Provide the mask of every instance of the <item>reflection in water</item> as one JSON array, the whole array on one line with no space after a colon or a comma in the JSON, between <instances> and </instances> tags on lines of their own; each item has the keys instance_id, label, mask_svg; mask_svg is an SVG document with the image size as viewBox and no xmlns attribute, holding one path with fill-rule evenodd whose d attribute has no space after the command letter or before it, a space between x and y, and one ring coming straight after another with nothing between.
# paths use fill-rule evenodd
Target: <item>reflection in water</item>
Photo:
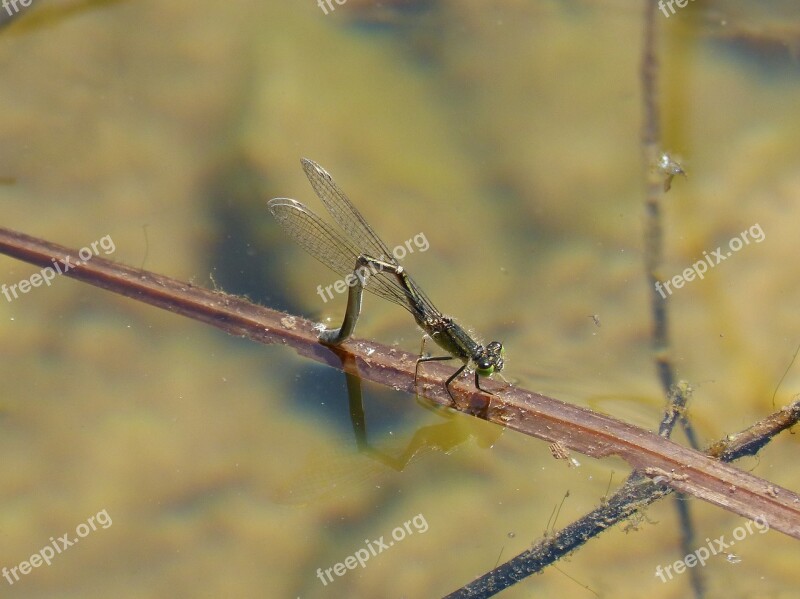
<instances>
[{"instance_id":1,"label":"reflection in water","mask_svg":"<svg viewBox=\"0 0 800 599\"><path fill-rule=\"evenodd\" d=\"M347 373L351 418L357 451L349 451L342 448L352 447L352 442L345 438L340 438L324 451L308 451L302 457L299 465L294 471L271 490L271 498L279 503L292 504L304 504L331 497L343 497L361 487L371 483L377 484L391 471L401 472L411 463L432 451L440 451L448 454L472 438L480 448L491 448L503 433L504 428L459 413L417 397L417 403L445 420L439 424L418 427L408 442L397 439L387 444L385 440L369 443L361 398L361 383L357 376Z\"/></svg>"}]
</instances>

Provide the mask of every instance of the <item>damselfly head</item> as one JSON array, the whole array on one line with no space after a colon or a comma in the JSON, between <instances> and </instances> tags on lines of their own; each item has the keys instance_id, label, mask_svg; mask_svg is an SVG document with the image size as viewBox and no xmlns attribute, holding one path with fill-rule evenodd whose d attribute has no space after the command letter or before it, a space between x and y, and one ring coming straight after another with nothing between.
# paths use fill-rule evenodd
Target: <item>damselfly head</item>
<instances>
[{"instance_id":1,"label":"damselfly head","mask_svg":"<svg viewBox=\"0 0 800 599\"><path fill-rule=\"evenodd\" d=\"M494 373L502 370L504 365L504 347L499 341L493 341L486 346L475 360L477 374L481 376L490 376Z\"/></svg>"}]
</instances>

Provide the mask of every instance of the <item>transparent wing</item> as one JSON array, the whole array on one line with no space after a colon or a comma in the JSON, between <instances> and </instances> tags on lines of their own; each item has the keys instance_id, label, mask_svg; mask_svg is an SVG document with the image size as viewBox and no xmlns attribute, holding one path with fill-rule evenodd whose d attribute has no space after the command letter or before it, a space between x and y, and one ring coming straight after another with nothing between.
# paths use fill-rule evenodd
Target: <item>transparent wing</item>
<instances>
[{"instance_id":1,"label":"transparent wing","mask_svg":"<svg viewBox=\"0 0 800 599\"><path fill-rule=\"evenodd\" d=\"M330 174L314 161L304 158L301 161L303 169L315 192L335 221L364 254L393 264L397 264L396 260L386 245L372 229L360 213L336 184Z\"/></svg>"},{"instance_id":2,"label":"transparent wing","mask_svg":"<svg viewBox=\"0 0 800 599\"><path fill-rule=\"evenodd\" d=\"M275 198L268 202L269 210L289 236L293 239L312 256L342 277L353 274L357 258L363 254L371 255L370 249L360 248L356 244L319 217L304 205L296 200L285 198ZM374 274L370 274L366 281L365 289L370 292L402 306L413 314L418 313L412 306L411 298L393 274L379 271Z\"/></svg>"},{"instance_id":3,"label":"transparent wing","mask_svg":"<svg viewBox=\"0 0 800 599\"><path fill-rule=\"evenodd\" d=\"M370 257L380 259L392 264L399 265L386 245L374 231L361 214L335 182L330 174L320 165L314 161L303 157L301 163L305 173L316 193L336 222L359 249L361 253ZM423 291L409 278L410 284L413 288L414 295L412 303L418 305L418 310L408 308L411 312L420 314L423 318L427 315L441 315ZM398 280L392 277L394 284Z\"/></svg>"}]
</instances>

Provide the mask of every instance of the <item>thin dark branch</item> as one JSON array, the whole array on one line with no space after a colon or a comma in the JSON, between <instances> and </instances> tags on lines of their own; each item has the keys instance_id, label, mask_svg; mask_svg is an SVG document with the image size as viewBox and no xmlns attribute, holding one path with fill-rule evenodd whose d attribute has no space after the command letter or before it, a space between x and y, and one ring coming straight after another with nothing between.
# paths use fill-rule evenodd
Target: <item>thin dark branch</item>
<instances>
[{"instance_id":1,"label":"thin dark branch","mask_svg":"<svg viewBox=\"0 0 800 599\"><path fill-rule=\"evenodd\" d=\"M632 516L645 507L674 492L664 484L673 473L664 472L656 483L639 472L634 472L614 495L593 511L561 530L537 543L533 548L518 555L502 565L449 595L446 599L461 599L492 596L564 557L604 531ZM800 399L789 406L737 434L726 437L710 447L707 454L718 456L724 461L752 455L776 435L797 423L800 418ZM759 439L759 445L754 444L754 439Z\"/></svg>"},{"instance_id":2,"label":"thin dark branch","mask_svg":"<svg viewBox=\"0 0 800 599\"><path fill-rule=\"evenodd\" d=\"M663 241L662 202L664 195L664 174L656 168L661 151L660 114L658 99L658 72L656 22L658 10L655 0L645 0L643 54L641 68L643 112L642 137L642 147L646 176L646 191L644 237L645 245L645 263L653 322L652 345L658 375L665 395L669 394L677 378L670 353L668 298L658 291L656 284L663 280ZM688 420L682 418L681 423L692 447L699 448L697 437Z\"/></svg>"},{"instance_id":3,"label":"thin dark branch","mask_svg":"<svg viewBox=\"0 0 800 599\"><path fill-rule=\"evenodd\" d=\"M658 77L659 71L656 22L658 9L656 0L644 0L644 29L641 72L643 111L642 144L647 180L645 210L646 214L645 231L645 257L653 323L652 339L654 358L663 390L670 400L676 378L675 369L670 354L668 300L657 287L662 269L663 251L662 198L670 186L671 177L664 186L663 175L655 169L661 150L660 113L658 99ZM674 498L680 524L682 554L686 554L693 547L695 534L689 504L680 493ZM695 449L699 448L698 438L691 423L683 414L683 406L679 409L670 402L666 411L666 417L678 417L691 447ZM705 595L702 569L691 569L689 575L695 598L700 599Z\"/></svg>"}]
</instances>

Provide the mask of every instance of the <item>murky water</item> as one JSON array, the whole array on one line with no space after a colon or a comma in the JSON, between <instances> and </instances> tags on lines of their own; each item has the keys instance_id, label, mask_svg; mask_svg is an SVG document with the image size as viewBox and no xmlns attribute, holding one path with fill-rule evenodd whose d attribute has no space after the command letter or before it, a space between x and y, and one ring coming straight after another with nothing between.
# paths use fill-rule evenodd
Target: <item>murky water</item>
<instances>
[{"instance_id":1,"label":"murky water","mask_svg":"<svg viewBox=\"0 0 800 599\"><path fill-rule=\"evenodd\" d=\"M323 164L391 247L424 236L402 262L440 308L483 336L507 344L506 376L523 386L654 429L663 401L650 352L650 318L643 262L644 169L641 156L640 7L631 2L417 2L410 8L355 0L319 6L315 3L104 2L73 4L34 0L28 13L0 28L0 191L4 226L78 249L110 236L115 250L98 255L318 319L340 320L345 296L323 299L316 291L339 278L310 259L282 233L266 211L266 199L288 195L322 210L300 168L301 155ZM284 347L264 347L61 277L46 285L19 287L40 269L2 257L0 282L19 293L0 299L4 392L0 400L0 564L5 597L436 597L452 591L539 540L565 495L555 526L561 527L595 507L628 473L623 461L578 458L579 468L554 460L546 444L458 414L429 410L405 395L366 385L364 398L373 453L355 452L342 374L300 359ZM659 15L663 147L679 158L688 176L676 178L664 202L665 282L669 280L672 354L678 374L696 387L689 413L704 443L744 428L788 401L800 388L800 363L784 374L800 341L797 253L800 66L800 11L792 1L694 3ZM681 559L674 505L653 505L633 532L614 528L554 568L505 592L510 597L610 596L690 597L686 572L662 582L656 569ZM754 529L701 569L711 596L791 596L799 548L788 536ZM420 333L404 310L368 296L357 335L416 351ZM796 438L787 433L742 467L781 486L797 490ZM745 520L692 499L698 545L738 530ZM726 257L698 276L672 281L719 248Z\"/></svg>"}]
</instances>

